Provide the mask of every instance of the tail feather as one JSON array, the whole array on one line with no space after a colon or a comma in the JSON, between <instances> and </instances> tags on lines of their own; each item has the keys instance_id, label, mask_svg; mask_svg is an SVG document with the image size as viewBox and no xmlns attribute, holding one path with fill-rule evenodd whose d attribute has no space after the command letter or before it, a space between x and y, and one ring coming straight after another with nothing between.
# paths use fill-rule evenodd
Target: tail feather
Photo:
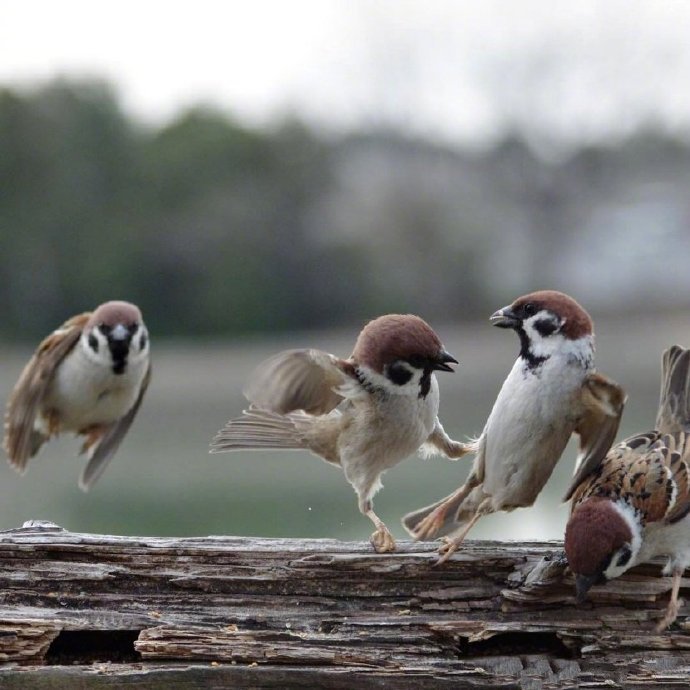
<instances>
[{"instance_id":1,"label":"tail feather","mask_svg":"<svg viewBox=\"0 0 690 690\"><path fill-rule=\"evenodd\" d=\"M218 433L211 442L211 453L237 450L266 449L301 449L305 448L301 433L297 429L293 415L282 415L266 410L252 407L243 412L243 416L231 420Z\"/></svg>"},{"instance_id":2,"label":"tail feather","mask_svg":"<svg viewBox=\"0 0 690 690\"><path fill-rule=\"evenodd\" d=\"M655 427L662 433L674 433L682 431L690 431L690 350L674 345L666 350L662 357L662 379L659 408Z\"/></svg>"}]
</instances>

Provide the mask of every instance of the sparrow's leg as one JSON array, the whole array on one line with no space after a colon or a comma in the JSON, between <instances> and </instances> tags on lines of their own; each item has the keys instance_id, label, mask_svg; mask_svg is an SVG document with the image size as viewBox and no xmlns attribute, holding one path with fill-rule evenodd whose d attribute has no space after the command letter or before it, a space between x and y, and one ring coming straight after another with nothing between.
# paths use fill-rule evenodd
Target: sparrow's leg
<instances>
[{"instance_id":1,"label":"sparrow's leg","mask_svg":"<svg viewBox=\"0 0 690 690\"><path fill-rule=\"evenodd\" d=\"M439 420L437 419L433 430L421 450L423 455L430 455L439 452L449 459L454 460L458 459L469 453L475 452L476 448L474 443L464 443L455 441L448 436L442 426Z\"/></svg>"},{"instance_id":2,"label":"sparrow's leg","mask_svg":"<svg viewBox=\"0 0 690 690\"><path fill-rule=\"evenodd\" d=\"M48 409L44 414L45 421L47 428L47 435L51 437L59 435L61 426L60 423L60 417L58 411L54 409Z\"/></svg>"},{"instance_id":3,"label":"sparrow's leg","mask_svg":"<svg viewBox=\"0 0 690 690\"><path fill-rule=\"evenodd\" d=\"M442 537L443 543L439 549L439 558L434 565L439 565L447 561L454 552L457 551L472 528L480 518L491 511L491 497L487 497L477 508L476 511L458 534Z\"/></svg>"},{"instance_id":4,"label":"sparrow's leg","mask_svg":"<svg viewBox=\"0 0 690 690\"><path fill-rule=\"evenodd\" d=\"M81 447L80 452L82 454L86 454L96 443L100 441L107 428L103 425L94 424L79 431L79 434L86 437Z\"/></svg>"},{"instance_id":5,"label":"sparrow's leg","mask_svg":"<svg viewBox=\"0 0 690 690\"><path fill-rule=\"evenodd\" d=\"M433 538L445 523L447 514L450 509L457 509L467 496L477 484L473 473L465 483L445 499L416 526L413 531L413 536L418 540L428 540Z\"/></svg>"},{"instance_id":6,"label":"sparrow's leg","mask_svg":"<svg viewBox=\"0 0 690 690\"><path fill-rule=\"evenodd\" d=\"M380 518L376 514L373 510L373 506L371 500L360 500L359 505L359 510L373 522L376 528L375 532L371 536L369 540L377 553L382 553L394 551L396 547L396 543L394 537Z\"/></svg>"},{"instance_id":7,"label":"sparrow's leg","mask_svg":"<svg viewBox=\"0 0 690 690\"><path fill-rule=\"evenodd\" d=\"M673 582L670 600L664 617L657 625L655 629L656 632L660 633L665 630L676 620L680 606L679 596L679 592L681 580L684 571L676 569L673 574Z\"/></svg>"}]
</instances>

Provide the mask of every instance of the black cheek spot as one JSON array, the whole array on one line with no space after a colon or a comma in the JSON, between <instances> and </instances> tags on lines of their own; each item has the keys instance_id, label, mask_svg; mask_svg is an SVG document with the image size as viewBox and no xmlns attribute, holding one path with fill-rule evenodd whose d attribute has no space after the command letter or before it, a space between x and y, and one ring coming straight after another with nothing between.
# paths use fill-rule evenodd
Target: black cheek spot
<instances>
[{"instance_id":1,"label":"black cheek spot","mask_svg":"<svg viewBox=\"0 0 690 690\"><path fill-rule=\"evenodd\" d=\"M145 333L142 333L139 340L139 349L142 350L146 347L147 342L147 338Z\"/></svg>"},{"instance_id":2,"label":"black cheek spot","mask_svg":"<svg viewBox=\"0 0 690 690\"><path fill-rule=\"evenodd\" d=\"M538 333L543 337L547 337L551 335L558 330L559 326L553 319L548 318L546 319L540 319L535 322L534 326Z\"/></svg>"},{"instance_id":3,"label":"black cheek spot","mask_svg":"<svg viewBox=\"0 0 690 690\"><path fill-rule=\"evenodd\" d=\"M406 366L399 362L394 362L387 367L386 374L390 381L397 385L402 386L409 382L412 377L412 373Z\"/></svg>"},{"instance_id":4,"label":"black cheek spot","mask_svg":"<svg viewBox=\"0 0 690 690\"><path fill-rule=\"evenodd\" d=\"M616 562L616 567L622 567L626 565L629 561L632 555L631 550L628 546L623 546L620 551L620 554Z\"/></svg>"},{"instance_id":5,"label":"black cheek spot","mask_svg":"<svg viewBox=\"0 0 690 690\"><path fill-rule=\"evenodd\" d=\"M99 348L99 343L95 335L93 333L89 335L88 340L88 344L91 349L96 353L98 352Z\"/></svg>"}]
</instances>

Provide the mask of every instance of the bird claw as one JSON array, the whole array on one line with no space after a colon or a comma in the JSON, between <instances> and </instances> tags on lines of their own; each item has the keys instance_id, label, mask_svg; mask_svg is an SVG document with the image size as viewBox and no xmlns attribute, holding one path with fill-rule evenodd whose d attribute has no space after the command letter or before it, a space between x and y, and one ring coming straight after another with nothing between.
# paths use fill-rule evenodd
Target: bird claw
<instances>
[{"instance_id":1,"label":"bird claw","mask_svg":"<svg viewBox=\"0 0 690 690\"><path fill-rule=\"evenodd\" d=\"M438 550L439 556L434 565L437 566L443 564L449 559L451 555L457 551L463 540L458 541L448 537L442 537L442 544Z\"/></svg>"},{"instance_id":2,"label":"bird claw","mask_svg":"<svg viewBox=\"0 0 690 690\"><path fill-rule=\"evenodd\" d=\"M659 633L663 633L670 625L674 623L678 615L680 609L684 602L678 599L676 600L671 600L667 608L664 616L655 627L655 632Z\"/></svg>"},{"instance_id":3,"label":"bird claw","mask_svg":"<svg viewBox=\"0 0 690 690\"><path fill-rule=\"evenodd\" d=\"M395 551L396 547L396 543L394 538L390 532L384 527L382 527L373 532L370 538L370 542L377 553L385 553Z\"/></svg>"}]
</instances>

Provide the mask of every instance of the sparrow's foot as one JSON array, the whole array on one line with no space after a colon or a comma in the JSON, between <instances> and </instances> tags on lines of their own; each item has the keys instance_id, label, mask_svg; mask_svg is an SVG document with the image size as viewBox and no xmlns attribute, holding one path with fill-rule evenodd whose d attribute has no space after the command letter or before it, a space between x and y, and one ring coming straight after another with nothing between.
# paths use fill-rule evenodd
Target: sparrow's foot
<instances>
[{"instance_id":1,"label":"sparrow's foot","mask_svg":"<svg viewBox=\"0 0 690 690\"><path fill-rule=\"evenodd\" d=\"M371 534L370 541L374 549L378 553L393 552L396 548L396 543L394 538L388 529L383 525L381 525Z\"/></svg>"},{"instance_id":2,"label":"sparrow's foot","mask_svg":"<svg viewBox=\"0 0 690 690\"><path fill-rule=\"evenodd\" d=\"M88 453L93 446L100 441L105 431L104 427L101 425L95 424L82 430L78 433L85 436L85 439L81 447L80 452L82 454Z\"/></svg>"},{"instance_id":3,"label":"sparrow's foot","mask_svg":"<svg viewBox=\"0 0 690 690\"><path fill-rule=\"evenodd\" d=\"M474 525L482 517L482 506L481 503L478 510L462 529L459 533L457 531L454 536L450 535L442 538L443 543L439 549L439 558L434 565L440 565L448 560L453 553L457 551L460 546L464 541L467 535Z\"/></svg>"},{"instance_id":4,"label":"sparrow's foot","mask_svg":"<svg viewBox=\"0 0 690 690\"><path fill-rule=\"evenodd\" d=\"M428 540L433 538L438 532L444 523L448 507L445 503L438 506L422 520L418 524L413 531L413 535L416 540Z\"/></svg>"},{"instance_id":5,"label":"sparrow's foot","mask_svg":"<svg viewBox=\"0 0 690 690\"><path fill-rule=\"evenodd\" d=\"M664 632L676 619L682 604L682 600L671 600L666 610L664 617L655 627L655 632L660 633Z\"/></svg>"},{"instance_id":6,"label":"sparrow's foot","mask_svg":"<svg viewBox=\"0 0 690 690\"><path fill-rule=\"evenodd\" d=\"M434 565L438 566L446 562L458 549L464 540L464 536L460 539L455 539L448 537L442 537L442 545L438 548L439 557Z\"/></svg>"},{"instance_id":7,"label":"sparrow's foot","mask_svg":"<svg viewBox=\"0 0 690 690\"><path fill-rule=\"evenodd\" d=\"M44 415L47 423L48 433L48 437L53 437L59 435L61 426L60 423L60 416L58 411L54 409L49 409Z\"/></svg>"}]
</instances>

